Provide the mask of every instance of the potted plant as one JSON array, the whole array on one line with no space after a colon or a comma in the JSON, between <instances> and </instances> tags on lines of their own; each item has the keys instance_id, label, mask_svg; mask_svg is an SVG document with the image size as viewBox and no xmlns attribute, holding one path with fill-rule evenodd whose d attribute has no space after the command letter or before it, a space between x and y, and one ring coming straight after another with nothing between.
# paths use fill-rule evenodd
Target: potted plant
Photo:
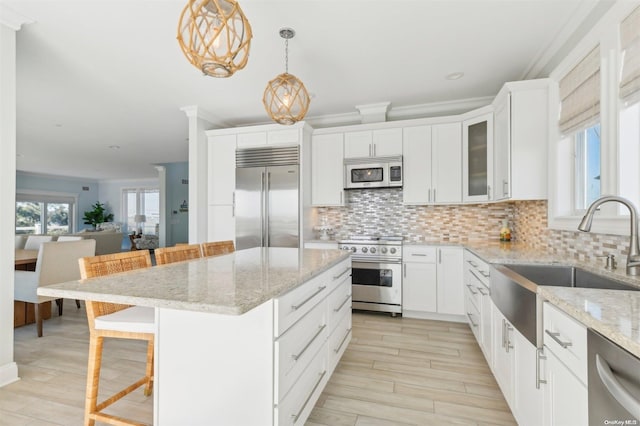
<instances>
[{"instance_id":1,"label":"potted plant","mask_svg":"<svg viewBox=\"0 0 640 426\"><path fill-rule=\"evenodd\" d=\"M84 212L84 224L92 225L95 230L97 225L101 223L108 222L112 221L114 216L112 213L105 214L106 210L105 205L97 201L92 207L93 209L89 211Z\"/></svg>"}]
</instances>

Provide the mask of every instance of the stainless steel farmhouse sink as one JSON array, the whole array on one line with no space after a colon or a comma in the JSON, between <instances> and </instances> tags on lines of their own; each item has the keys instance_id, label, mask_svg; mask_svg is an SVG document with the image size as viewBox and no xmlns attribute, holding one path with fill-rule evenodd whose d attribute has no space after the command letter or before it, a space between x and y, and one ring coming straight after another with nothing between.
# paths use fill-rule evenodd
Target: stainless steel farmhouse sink
<instances>
[{"instance_id":1,"label":"stainless steel farmhouse sink","mask_svg":"<svg viewBox=\"0 0 640 426\"><path fill-rule=\"evenodd\" d=\"M605 289L624 290L640 290L640 288L572 266L552 264L501 264L492 266L491 277L491 298L503 315L533 344L538 347L536 294L538 285Z\"/></svg>"}]
</instances>

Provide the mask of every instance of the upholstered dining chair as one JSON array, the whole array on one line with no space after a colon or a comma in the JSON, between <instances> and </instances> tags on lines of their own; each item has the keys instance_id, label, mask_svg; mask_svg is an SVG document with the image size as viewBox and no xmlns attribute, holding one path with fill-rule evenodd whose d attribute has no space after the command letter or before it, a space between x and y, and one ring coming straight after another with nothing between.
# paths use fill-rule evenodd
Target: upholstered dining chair
<instances>
[{"instance_id":1,"label":"upholstered dining chair","mask_svg":"<svg viewBox=\"0 0 640 426\"><path fill-rule=\"evenodd\" d=\"M77 241L81 240L84 238L80 236L74 236L62 235L58 237L56 241L60 242Z\"/></svg>"},{"instance_id":2,"label":"upholstered dining chair","mask_svg":"<svg viewBox=\"0 0 640 426\"><path fill-rule=\"evenodd\" d=\"M230 240L225 241L209 242L201 243L203 255L206 257L215 256L231 253L235 251L234 241Z\"/></svg>"},{"instance_id":3,"label":"upholstered dining chair","mask_svg":"<svg viewBox=\"0 0 640 426\"><path fill-rule=\"evenodd\" d=\"M24 250L38 250L43 242L48 242L52 241L52 236L42 235L29 235L25 243Z\"/></svg>"},{"instance_id":4,"label":"upholstered dining chair","mask_svg":"<svg viewBox=\"0 0 640 426\"><path fill-rule=\"evenodd\" d=\"M139 425L140 423L102 412L108 407L126 395L145 385L144 393L147 397L152 392L153 376L155 325L155 313L153 308L92 301L86 300L86 307L90 336L85 407L85 426L94 426L96 421L114 425ZM148 341L147 347L145 376L129 386L98 404L99 382L104 338L118 338ZM138 250L83 258L79 260L82 280L122 272L151 267L151 258L148 250Z\"/></svg>"},{"instance_id":5,"label":"upholstered dining chair","mask_svg":"<svg viewBox=\"0 0 640 426\"><path fill-rule=\"evenodd\" d=\"M173 247L168 247L160 248L155 250L156 263L160 265L195 259L196 259L201 257L200 245L196 244L192 244L190 245L181 245Z\"/></svg>"},{"instance_id":6,"label":"upholstered dining chair","mask_svg":"<svg viewBox=\"0 0 640 426\"><path fill-rule=\"evenodd\" d=\"M53 297L37 296L37 287L81 279L78 264L78 258L95 255L95 240L77 241L60 243L56 242L43 242L38 254L35 272L19 270L15 271L14 300L19 301L33 303L35 307L35 315L38 337L43 336L43 322L40 304L53 300L58 300L58 314L62 315L63 304L61 300Z\"/></svg>"}]
</instances>

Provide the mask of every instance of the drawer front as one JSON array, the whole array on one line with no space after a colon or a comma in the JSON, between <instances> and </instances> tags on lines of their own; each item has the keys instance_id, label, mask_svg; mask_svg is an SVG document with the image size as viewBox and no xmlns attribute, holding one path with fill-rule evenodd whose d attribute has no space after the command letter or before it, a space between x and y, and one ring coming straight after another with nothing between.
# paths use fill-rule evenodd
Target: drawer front
<instances>
[{"instance_id":1,"label":"drawer front","mask_svg":"<svg viewBox=\"0 0 640 426\"><path fill-rule=\"evenodd\" d=\"M274 397L276 403L283 398L317 352L326 342L328 336L326 300L315 306L312 310L293 326L275 342L275 358L277 362L276 376L277 380L275 385L276 389Z\"/></svg>"},{"instance_id":2,"label":"drawer front","mask_svg":"<svg viewBox=\"0 0 640 426\"><path fill-rule=\"evenodd\" d=\"M330 269L327 273L328 277L330 281L328 292L330 292L336 288L347 280L348 280L351 285L351 259L347 259Z\"/></svg>"},{"instance_id":3,"label":"drawer front","mask_svg":"<svg viewBox=\"0 0 640 426\"><path fill-rule=\"evenodd\" d=\"M475 282L472 279L465 282L465 292L466 296L478 311L480 308L482 295L478 287L482 285L481 283Z\"/></svg>"},{"instance_id":4,"label":"drawer front","mask_svg":"<svg viewBox=\"0 0 640 426\"><path fill-rule=\"evenodd\" d=\"M274 337L280 336L292 325L301 318L328 294L329 276L325 273L296 288L275 300L276 323L274 329Z\"/></svg>"},{"instance_id":5,"label":"drawer front","mask_svg":"<svg viewBox=\"0 0 640 426\"><path fill-rule=\"evenodd\" d=\"M432 263L436 263L437 257L437 250L435 247L427 246L412 245L410 246L403 246L403 262L411 262Z\"/></svg>"},{"instance_id":6,"label":"drawer front","mask_svg":"<svg viewBox=\"0 0 640 426\"><path fill-rule=\"evenodd\" d=\"M472 277L483 283L486 287L490 287L490 265L475 255L466 250L464 256L465 271Z\"/></svg>"},{"instance_id":7,"label":"drawer front","mask_svg":"<svg viewBox=\"0 0 640 426\"><path fill-rule=\"evenodd\" d=\"M327 302L328 327L330 334L334 330L338 323L346 312L351 312L352 302L351 296L352 294L351 280L344 280L342 284L337 288L327 297Z\"/></svg>"},{"instance_id":8,"label":"drawer front","mask_svg":"<svg viewBox=\"0 0 640 426\"><path fill-rule=\"evenodd\" d=\"M548 302L543 303L543 337L544 345L555 354L560 361L568 367L586 386L587 380L587 330L585 326Z\"/></svg>"},{"instance_id":9,"label":"drawer front","mask_svg":"<svg viewBox=\"0 0 640 426\"><path fill-rule=\"evenodd\" d=\"M477 341L480 341L481 337L481 331L480 327L481 321L478 307L474 304L469 296L468 292L465 298L465 313L467 321Z\"/></svg>"},{"instance_id":10,"label":"drawer front","mask_svg":"<svg viewBox=\"0 0 640 426\"><path fill-rule=\"evenodd\" d=\"M348 346L352 336L352 319L351 312L345 312L340 319L335 329L329 337L327 346L328 356L329 376L332 374L344 352Z\"/></svg>"},{"instance_id":11,"label":"drawer front","mask_svg":"<svg viewBox=\"0 0 640 426\"><path fill-rule=\"evenodd\" d=\"M308 417L327 382L329 377L329 373L327 369L327 351L321 350L316 355L286 397L275 407L275 417L277 426L294 426L303 425Z\"/></svg>"}]
</instances>

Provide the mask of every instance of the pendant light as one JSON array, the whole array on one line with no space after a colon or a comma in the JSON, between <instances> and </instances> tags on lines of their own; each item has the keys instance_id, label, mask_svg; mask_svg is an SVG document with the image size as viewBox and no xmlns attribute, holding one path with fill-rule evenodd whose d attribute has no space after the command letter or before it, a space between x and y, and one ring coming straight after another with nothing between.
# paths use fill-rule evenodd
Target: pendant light
<instances>
[{"instance_id":1,"label":"pendant light","mask_svg":"<svg viewBox=\"0 0 640 426\"><path fill-rule=\"evenodd\" d=\"M288 41L295 36L295 31L290 28L282 28L279 32L280 36L285 40L285 73L279 75L269 82L265 90L263 98L263 103L270 118L279 124L290 125L304 118L308 110L310 102L309 95L304 85L298 78L293 75L288 73Z\"/></svg>"},{"instance_id":2,"label":"pendant light","mask_svg":"<svg viewBox=\"0 0 640 426\"><path fill-rule=\"evenodd\" d=\"M252 32L251 27L246 17L243 13L237 1L233 0L189 0L179 18L177 40L184 54L191 64L202 71L206 75L216 77L228 77L246 66L248 59Z\"/></svg>"}]
</instances>

